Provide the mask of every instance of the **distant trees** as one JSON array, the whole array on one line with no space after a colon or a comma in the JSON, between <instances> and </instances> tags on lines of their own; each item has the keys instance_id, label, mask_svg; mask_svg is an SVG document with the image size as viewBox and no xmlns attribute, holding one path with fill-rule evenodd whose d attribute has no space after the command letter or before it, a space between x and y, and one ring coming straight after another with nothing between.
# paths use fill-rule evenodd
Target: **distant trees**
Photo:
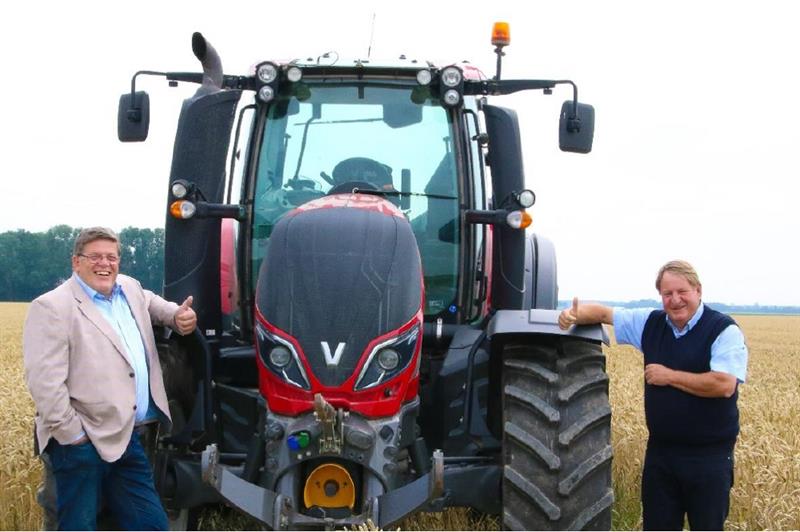
<instances>
[{"instance_id":1,"label":"distant trees","mask_svg":"<svg viewBox=\"0 0 800 532\"><path fill-rule=\"evenodd\" d=\"M163 286L164 246L164 228L149 229L145 228L126 227L119 234L123 250L121 258L120 272L135 278L146 288L156 293L161 293Z\"/></svg>"},{"instance_id":2,"label":"distant trees","mask_svg":"<svg viewBox=\"0 0 800 532\"><path fill-rule=\"evenodd\" d=\"M70 263L74 241L81 229L59 224L43 232L30 232L23 229L0 233L0 301L29 301L58 285L72 274ZM119 234L122 246L120 271L139 280L143 286L157 293L161 293L163 282L164 232L161 228L154 229L126 227Z\"/></svg>"}]
</instances>

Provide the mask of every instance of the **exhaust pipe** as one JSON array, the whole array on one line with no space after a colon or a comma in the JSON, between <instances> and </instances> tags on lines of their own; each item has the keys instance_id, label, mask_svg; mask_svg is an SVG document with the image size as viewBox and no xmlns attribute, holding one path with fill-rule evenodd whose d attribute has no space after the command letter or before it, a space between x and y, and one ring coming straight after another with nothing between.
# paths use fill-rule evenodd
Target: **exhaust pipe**
<instances>
[{"instance_id":1,"label":"exhaust pipe","mask_svg":"<svg viewBox=\"0 0 800 532\"><path fill-rule=\"evenodd\" d=\"M211 44L206 40L200 32L195 32L192 36L192 49L194 54L201 63L203 70L203 80L202 85L198 90L198 94L202 93L207 94L217 92L222 89L223 77L223 73L221 61L218 54Z\"/></svg>"}]
</instances>

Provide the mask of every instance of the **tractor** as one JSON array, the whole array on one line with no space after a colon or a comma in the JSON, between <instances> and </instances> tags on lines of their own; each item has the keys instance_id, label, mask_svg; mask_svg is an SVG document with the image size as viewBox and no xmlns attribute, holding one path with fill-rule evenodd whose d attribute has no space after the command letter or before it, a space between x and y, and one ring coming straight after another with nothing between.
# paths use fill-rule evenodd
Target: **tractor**
<instances>
[{"instance_id":1,"label":"tractor","mask_svg":"<svg viewBox=\"0 0 800 532\"><path fill-rule=\"evenodd\" d=\"M498 62L493 79L468 62L440 66L403 57L387 62L342 59L333 53L305 60L257 62L247 75L224 75L219 54L199 32L192 36L192 48L203 72L137 72L119 102L118 137L123 142L145 141L149 131L149 94L135 89L139 76L165 77L172 86L188 82L199 86L180 111L169 180L165 234L164 297L175 302L193 294L199 329L185 338L160 331L160 353L173 423L153 444L155 482L174 527L186 527L204 504L228 504L273 529L331 529L365 524L387 527L416 512L458 506L501 517L503 526L514 529L609 529L612 503L609 388L602 345L608 339L601 325L558 329L556 258L552 242L527 230L535 194L525 187L521 136L515 111L489 104L487 99L530 89L548 94L564 84L573 91L559 111L559 141L562 151L588 153L593 141L594 109L577 101L577 86L570 80L501 79L502 56L510 40L507 24L497 23L491 36Z\"/></svg>"}]
</instances>

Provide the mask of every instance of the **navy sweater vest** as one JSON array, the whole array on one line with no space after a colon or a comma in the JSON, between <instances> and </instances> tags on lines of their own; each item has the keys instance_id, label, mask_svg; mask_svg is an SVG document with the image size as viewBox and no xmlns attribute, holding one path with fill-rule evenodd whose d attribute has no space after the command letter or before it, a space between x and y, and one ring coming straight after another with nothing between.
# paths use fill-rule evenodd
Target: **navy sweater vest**
<instances>
[{"instance_id":1,"label":"navy sweater vest","mask_svg":"<svg viewBox=\"0 0 800 532\"><path fill-rule=\"evenodd\" d=\"M650 446L724 446L728 444L733 447L739 431L739 418L737 404L738 390L729 398L702 398L669 386L656 386L645 383L645 414L650 437ZM689 332L677 339L665 318L665 312L660 310L653 311L647 319L642 336L642 348L645 364L657 363L676 370L695 373L710 372L711 346L722 331L735 322L732 318L705 306L702 317Z\"/></svg>"}]
</instances>

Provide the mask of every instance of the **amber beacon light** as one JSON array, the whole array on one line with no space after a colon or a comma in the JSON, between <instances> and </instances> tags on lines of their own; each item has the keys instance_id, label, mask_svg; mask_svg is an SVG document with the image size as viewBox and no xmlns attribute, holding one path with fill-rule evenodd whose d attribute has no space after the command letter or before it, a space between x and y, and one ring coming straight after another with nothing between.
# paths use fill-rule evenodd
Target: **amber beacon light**
<instances>
[{"instance_id":1,"label":"amber beacon light","mask_svg":"<svg viewBox=\"0 0 800 532\"><path fill-rule=\"evenodd\" d=\"M495 22L493 26L492 35L492 45L497 47L501 47L506 46L510 44L510 34L509 23L505 22Z\"/></svg>"}]
</instances>

